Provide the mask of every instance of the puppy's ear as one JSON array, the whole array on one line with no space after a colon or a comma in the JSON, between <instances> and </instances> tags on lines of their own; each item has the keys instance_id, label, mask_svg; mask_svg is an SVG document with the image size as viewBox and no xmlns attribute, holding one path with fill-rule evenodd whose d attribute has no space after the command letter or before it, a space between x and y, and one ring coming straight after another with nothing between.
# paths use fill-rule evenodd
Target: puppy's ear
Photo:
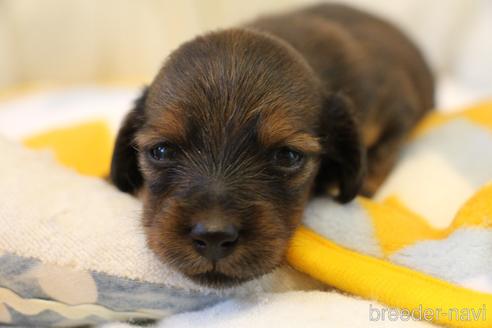
<instances>
[{"instance_id":1,"label":"puppy's ear","mask_svg":"<svg viewBox=\"0 0 492 328\"><path fill-rule=\"evenodd\" d=\"M146 98L149 90L145 88L141 96L136 100L134 108L128 113L118 133L113 152L111 164L110 179L115 186L122 191L132 193L141 187L143 183L143 178L138 165L138 152L134 143L135 134L144 123L144 109Z\"/></svg>"},{"instance_id":2,"label":"puppy's ear","mask_svg":"<svg viewBox=\"0 0 492 328\"><path fill-rule=\"evenodd\" d=\"M362 184L366 169L366 156L365 149L362 143L352 107L352 102L346 97L340 94L334 94L326 97L323 106L320 121L320 132L323 150L320 167L315 186L317 193L327 193L334 187L338 189L338 193L335 197L337 201L343 203L351 201L358 193Z\"/></svg>"}]
</instances>

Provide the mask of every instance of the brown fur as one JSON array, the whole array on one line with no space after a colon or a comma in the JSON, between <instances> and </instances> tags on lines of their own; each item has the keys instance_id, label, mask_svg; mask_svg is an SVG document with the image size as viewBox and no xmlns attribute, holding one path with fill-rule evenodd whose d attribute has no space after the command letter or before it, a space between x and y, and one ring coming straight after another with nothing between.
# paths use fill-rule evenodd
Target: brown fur
<instances>
[{"instance_id":1,"label":"brown fur","mask_svg":"<svg viewBox=\"0 0 492 328\"><path fill-rule=\"evenodd\" d=\"M360 190L369 195L375 191L393 165L400 147L409 131L433 104L433 83L431 74L417 49L394 27L370 15L344 6L326 4L287 14L263 18L239 28L209 33L184 44L172 53L150 86L139 99L120 130L113 157L111 179L122 190L142 194L144 205L143 221L149 246L159 257L195 281L214 286L224 286L246 281L271 271L280 264L292 233L301 220L304 207L311 196L336 190L335 198L342 202L350 201ZM200 255L194 248L189 232L200 223L211 225L229 224L238 229L240 235L231 254L214 262ZM173 151L165 160L156 162L149 154L158 143ZM298 166L285 165L285 150L292 150L301 155Z\"/></svg>"}]
</instances>

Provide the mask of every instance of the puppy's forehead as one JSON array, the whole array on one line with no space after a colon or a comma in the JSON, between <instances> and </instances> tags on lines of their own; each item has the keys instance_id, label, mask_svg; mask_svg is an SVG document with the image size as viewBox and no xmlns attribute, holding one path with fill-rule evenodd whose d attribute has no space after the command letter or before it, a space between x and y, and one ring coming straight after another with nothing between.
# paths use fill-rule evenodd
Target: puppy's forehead
<instances>
[{"instance_id":1,"label":"puppy's forehead","mask_svg":"<svg viewBox=\"0 0 492 328\"><path fill-rule=\"evenodd\" d=\"M278 40L255 32L240 30L229 30L204 36L185 44L172 54L150 87L149 96L147 100L147 116L155 128L178 138L186 136L185 126L203 130L214 126L215 131L245 127L251 127L251 123L273 118L280 120L293 129L301 129L303 124L309 127L315 120L315 108L319 100L316 82L310 69L301 57L290 47Z\"/></svg>"},{"instance_id":2,"label":"puppy's forehead","mask_svg":"<svg viewBox=\"0 0 492 328\"><path fill-rule=\"evenodd\" d=\"M289 104L280 102L279 104L269 104L257 107L239 107L234 104L217 109L212 107L208 103L202 106L192 107L185 106L163 108L159 110L150 110L145 125L145 129L164 136L169 139L177 141L183 141L191 134L198 134L216 136L221 138L244 132L256 132L262 142L268 140L272 143L296 133L315 133L314 127L310 119L293 109L289 108Z\"/></svg>"}]
</instances>

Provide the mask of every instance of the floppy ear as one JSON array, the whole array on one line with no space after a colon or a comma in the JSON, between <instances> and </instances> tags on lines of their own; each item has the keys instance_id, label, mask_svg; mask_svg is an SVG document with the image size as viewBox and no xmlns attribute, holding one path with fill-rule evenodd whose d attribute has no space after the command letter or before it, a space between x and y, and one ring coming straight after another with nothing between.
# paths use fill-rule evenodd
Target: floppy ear
<instances>
[{"instance_id":1,"label":"floppy ear","mask_svg":"<svg viewBox=\"0 0 492 328\"><path fill-rule=\"evenodd\" d=\"M138 153L134 143L134 138L136 133L144 123L144 108L148 90L146 87L141 95L136 101L133 109L127 115L118 133L113 152L111 164L110 179L115 186L122 191L132 193L142 186L143 182L143 178L138 165Z\"/></svg>"},{"instance_id":2,"label":"floppy ear","mask_svg":"<svg viewBox=\"0 0 492 328\"><path fill-rule=\"evenodd\" d=\"M337 187L338 193L335 197L337 201L344 203L352 200L360 190L366 170L366 156L365 149L362 143L352 107L352 102L346 97L340 94L334 94L327 97L324 102L320 119L320 132L323 150L319 171L316 180L316 191L319 193L328 193L332 187Z\"/></svg>"}]
</instances>

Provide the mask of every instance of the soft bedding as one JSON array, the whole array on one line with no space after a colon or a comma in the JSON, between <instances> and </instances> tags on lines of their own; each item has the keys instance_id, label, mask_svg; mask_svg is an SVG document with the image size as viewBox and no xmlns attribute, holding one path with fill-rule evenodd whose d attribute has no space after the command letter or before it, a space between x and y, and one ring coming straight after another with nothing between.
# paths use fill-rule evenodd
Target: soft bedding
<instances>
[{"instance_id":1,"label":"soft bedding","mask_svg":"<svg viewBox=\"0 0 492 328\"><path fill-rule=\"evenodd\" d=\"M415 132L398 165L374 200L360 198L345 207L324 199L316 199L306 210L304 225L297 233L288 252L289 265L326 284L321 284L287 267L238 289L218 292L194 285L156 260L146 247L138 221L140 206L139 201L117 191L100 178L107 174L112 137L127 103L133 96L133 90L80 89L44 93L20 102L6 101L0 109L0 144L6 156L0 164L0 322L14 324L73 325L85 323L100 323L112 320L166 318L161 325L176 323L191 325L208 317L208 322L227 325L227 317L239 325L255 318L261 323L276 322L268 316L286 312L284 321L293 324L309 319L318 324L351 322L355 325L383 324L381 304L410 311L416 319L457 326L486 327L492 325L487 312L492 306L492 103L483 102L451 114L435 114L427 118ZM292 304L314 304L327 305L327 312L313 305L308 316L290 311ZM330 292L306 292L313 289L324 290L330 285L368 302ZM422 309L439 309L447 315L422 317ZM404 320L400 317L392 323L405 326L422 325L420 321ZM56 162L49 154L29 151L25 147L50 149L55 155ZM327 316L334 304L340 304L340 317ZM182 312L204 309L189 315ZM352 304L354 316L349 315Z\"/></svg>"}]
</instances>

